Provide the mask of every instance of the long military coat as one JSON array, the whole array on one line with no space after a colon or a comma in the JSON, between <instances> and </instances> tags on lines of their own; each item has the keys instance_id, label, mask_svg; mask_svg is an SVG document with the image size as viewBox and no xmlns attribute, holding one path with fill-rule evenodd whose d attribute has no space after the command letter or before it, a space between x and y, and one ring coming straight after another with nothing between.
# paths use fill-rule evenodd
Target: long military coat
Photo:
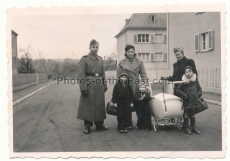
<instances>
[{"instance_id":1,"label":"long military coat","mask_svg":"<svg viewBox=\"0 0 230 161\"><path fill-rule=\"evenodd\" d=\"M91 53L87 55L82 57L82 58L79 63L78 74L78 82L80 87L80 91L88 90L90 95L86 96L82 95L81 93L80 98L78 112L77 118L82 120L91 121L102 121L106 118L105 105L105 98L104 91L107 90L107 85L105 81L105 74L103 61L101 57L100 56L96 56ZM100 77L92 76L87 76L87 74L95 75L93 74L95 74L98 73Z\"/></svg>"},{"instance_id":2,"label":"long military coat","mask_svg":"<svg viewBox=\"0 0 230 161\"><path fill-rule=\"evenodd\" d=\"M117 72L117 79L122 72L123 72L127 73L130 81L129 82L129 83L132 87L134 94L135 94L137 88L138 82L137 80L141 81L140 80L140 79L146 82L147 78L147 76L145 68L143 63L139 58L135 57L132 63L132 65L129 61L126 57L120 61L118 65Z\"/></svg>"}]
</instances>

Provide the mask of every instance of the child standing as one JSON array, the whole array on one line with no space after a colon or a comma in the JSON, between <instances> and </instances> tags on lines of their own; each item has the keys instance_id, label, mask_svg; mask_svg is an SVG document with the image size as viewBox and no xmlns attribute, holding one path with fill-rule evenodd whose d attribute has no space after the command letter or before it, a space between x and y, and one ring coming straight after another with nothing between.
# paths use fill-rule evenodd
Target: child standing
<instances>
[{"instance_id":1,"label":"child standing","mask_svg":"<svg viewBox=\"0 0 230 161\"><path fill-rule=\"evenodd\" d=\"M129 117L131 114L131 107L133 107L134 100L134 96L131 85L128 84L127 79L128 75L126 73L122 73L119 75L119 79L118 81L115 85L113 90L112 101L112 102L117 104L117 115L118 127L118 131L121 133L128 133L128 128L130 121Z\"/></svg>"},{"instance_id":2,"label":"child standing","mask_svg":"<svg viewBox=\"0 0 230 161\"><path fill-rule=\"evenodd\" d=\"M146 86L144 82L141 82L138 86L138 90L136 92L135 97L135 101L136 111L138 119L136 128L137 130L143 128L144 128L147 133L151 128L151 114L150 109L149 102L151 99L150 92L147 92Z\"/></svg>"},{"instance_id":3,"label":"child standing","mask_svg":"<svg viewBox=\"0 0 230 161\"><path fill-rule=\"evenodd\" d=\"M187 134L191 134L191 132L198 134L202 133L196 128L195 113L195 109L199 107L200 106L199 99L202 95L202 90L200 86L199 82L196 76L196 74L194 74L194 70L191 66L187 66L184 70L185 74L182 76L182 80L186 82L182 84L179 84L177 89L176 92L180 98L181 97L183 100L183 105L185 110L184 117L184 122ZM190 129L188 125L189 123L189 118L192 128L192 132Z\"/></svg>"}]
</instances>

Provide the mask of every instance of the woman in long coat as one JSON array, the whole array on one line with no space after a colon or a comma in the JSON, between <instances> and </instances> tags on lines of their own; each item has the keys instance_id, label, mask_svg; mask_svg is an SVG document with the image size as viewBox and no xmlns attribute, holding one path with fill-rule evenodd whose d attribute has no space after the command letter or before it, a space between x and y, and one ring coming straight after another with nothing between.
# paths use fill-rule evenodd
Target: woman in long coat
<instances>
[{"instance_id":1,"label":"woman in long coat","mask_svg":"<svg viewBox=\"0 0 230 161\"><path fill-rule=\"evenodd\" d=\"M174 48L174 54L177 59L177 63L176 61L173 65L173 75L172 77L173 81L182 81L182 77L184 74L184 68L188 66L190 66L194 69L194 73L198 76L198 73L197 72L195 63L193 59L189 59L184 56L184 49L180 47L176 47L178 48ZM176 91L178 84L175 84L174 90L174 94L176 94Z\"/></svg>"},{"instance_id":2,"label":"woman in long coat","mask_svg":"<svg viewBox=\"0 0 230 161\"><path fill-rule=\"evenodd\" d=\"M80 88L81 93L80 98L77 118L83 120L84 120L84 124L85 128L84 133L89 135L90 131L90 127L93 127L93 121L95 125L97 130L109 130L108 126L104 126L104 119L106 119L105 104L105 97L104 93L107 89L107 85L105 81L105 73L104 69L103 60L100 56L97 55L99 44L96 40L92 40L90 43L90 50L89 54L82 57L79 63L78 74L78 81Z\"/></svg>"},{"instance_id":3,"label":"woman in long coat","mask_svg":"<svg viewBox=\"0 0 230 161\"><path fill-rule=\"evenodd\" d=\"M128 75L128 81L129 83L132 87L134 94L134 96L137 89L137 85L138 85L140 81L140 77L141 77L141 81L147 82L147 76L145 68L143 62L138 58L137 57L135 51L135 47L131 45L126 45L125 50L125 58L120 61L118 65L117 72L117 77L122 73L127 73ZM130 129L134 128L133 127L132 118L132 114L130 117ZM135 103L134 106L135 108Z\"/></svg>"}]
</instances>

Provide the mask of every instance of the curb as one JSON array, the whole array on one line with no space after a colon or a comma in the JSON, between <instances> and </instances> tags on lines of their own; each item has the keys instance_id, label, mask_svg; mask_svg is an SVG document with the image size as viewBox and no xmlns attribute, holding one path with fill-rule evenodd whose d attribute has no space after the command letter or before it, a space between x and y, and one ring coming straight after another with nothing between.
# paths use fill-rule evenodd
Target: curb
<instances>
[{"instance_id":1,"label":"curb","mask_svg":"<svg viewBox=\"0 0 230 161\"><path fill-rule=\"evenodd\" d=\"M222 105L222 103L217 101L210 100L204 99L206 102L212 104L220 106Z\"/></svg>"},{"instance_id":2,"label":"curb","mask_svg":"<svg viewBox=\"0 0 230 161\"><path fill-rule=\"evenodd\" d=\"M17 104L30 97L37 93L43 89L47 87L53 83L56 81L54 81L46 85L31 93L13 102L13 106Z\"/></svg>"}]
</instances>

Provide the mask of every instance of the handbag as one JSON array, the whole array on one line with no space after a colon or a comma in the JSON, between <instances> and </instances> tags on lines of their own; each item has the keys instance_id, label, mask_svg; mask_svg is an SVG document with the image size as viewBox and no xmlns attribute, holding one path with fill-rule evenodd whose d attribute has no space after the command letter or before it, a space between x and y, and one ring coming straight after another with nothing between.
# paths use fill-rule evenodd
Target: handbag
<instances>
[{"instance_id":1,"label":"handbag","mask_svg":"<svg viewBox=\"0 0 230 161\"><path fill-rule=\"evenodd\" d=\"M199 98L199 102L200 104L199 109L198 107L195 111L195 114L199 113L209 108L206 102L203 98Z\"/></svg>"},{"instance_id":2,"label":"handbag","mask_svg":"<svg viewBox=\"0 0 230 161\"><path fill-rule=\"evenodd\" d=\"M107 114L115 116L117 116L117 108L114 103L110 100L107 104L106 110Z\"/></svg>"}]
</instances>

